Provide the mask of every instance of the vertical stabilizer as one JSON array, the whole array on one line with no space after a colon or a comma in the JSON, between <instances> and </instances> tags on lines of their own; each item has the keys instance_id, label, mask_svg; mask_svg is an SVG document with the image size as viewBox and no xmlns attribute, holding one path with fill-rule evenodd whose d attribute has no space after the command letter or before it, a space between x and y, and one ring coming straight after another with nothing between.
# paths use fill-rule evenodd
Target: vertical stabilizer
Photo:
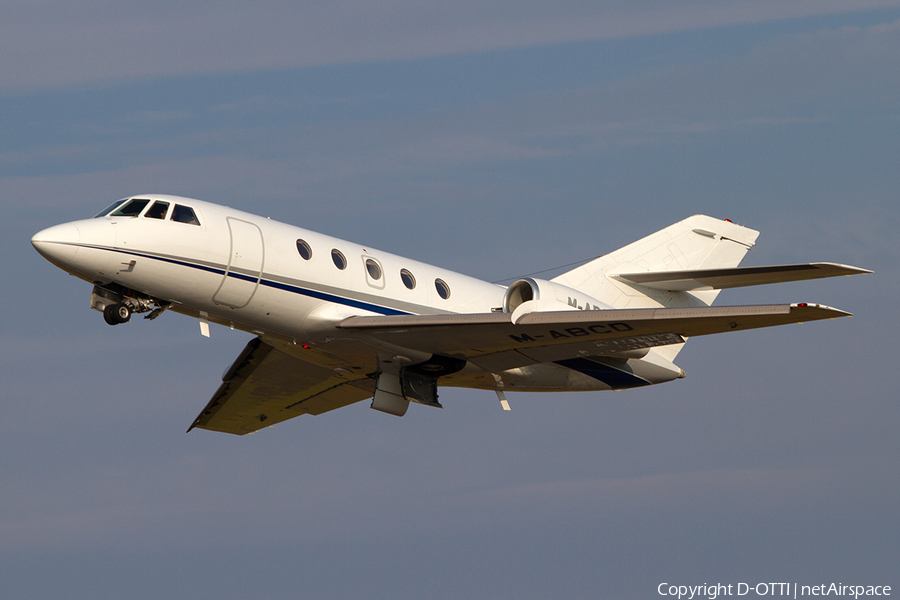
<instances>
[{"instance_id":1,"label":"vertical stabilizer","mask_svg":"<svg viewBox=\"0 0 900 600\"><path fill-rule=\"evenodd\" d=\"M697 269L737 267L757 239L759 232L730 222L703 215L695 215L565 273L551 280L584 292L615 308L699 307L712 305L720 290L686 291L667 291L649 288L608 277L617 273L658 272ZM680 344L665 355L671 360L680 349Z\"/></svg>"},{"instance_id":2,"label":"vertical stabilizer","mask_svg":"<svg viewBox=\"0 0 900 600\"><path fill-rule=\"evenodd\" d=\"M736 267L754 244L759 232L730 222L702 215L695 215L554 278L557 282L585 292L615 308L685 307L711 305L719 290L688 293L655 290L615 280L606 276L618 273L658 272L695 269Z\"/></svg>"}]
</instances>

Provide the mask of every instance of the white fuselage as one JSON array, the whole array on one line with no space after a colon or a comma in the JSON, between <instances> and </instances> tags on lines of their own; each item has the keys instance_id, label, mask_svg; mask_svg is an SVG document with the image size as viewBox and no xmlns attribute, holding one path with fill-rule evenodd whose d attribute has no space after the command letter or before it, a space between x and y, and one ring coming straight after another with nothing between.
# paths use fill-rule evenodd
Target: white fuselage
<instances>
[{"instance_id":1,"label":"white fuselage","mask_svg":"<svg viewBox=\"0 0 900 600\"><path fill-rule=\"evenodd\" d=\"M172 310L195 316L205 312L210 320L248 331L312 341L322 330L319 324L358 314L432 314L488 311L500 306L505 288L444 269L215 204L169 196L149 195L152 199L180 202L193 208L201 225L138 217L102 217L73 222L48 229L34 236L36 245L54 264L87 281L103 285L112 282L172 303ZM312 254L307 261L298 252L298 239L306 243ZM331 256L335 249L345 257L346 267L340 270ZM448 299L440 297L435 281L444 281L450 292ZM366 260L373 261L382 274L375 280L367 269ZM412 275L415 286L410 290L401 278L401 269Z\"/></svg>"},{"instance_id":2,"label":"white fuselage","mask_svg":"<svg viewBox=\"0 0 900 600\"><path fill-rule=\"evenodd\" d=\"M505 408L504 390L530 391L619 390L661 383L685 376L672 361L688 337L850 315L815 303L711 308L719 289L869 272L834 262L738 268L759 232L705 215L695 215L547 281L528 277L503 287L434 266L208 202L174 196L150 194L119 200L96 217L46 228L32 237L34 248L56 266L93 284L91 304L111 326L129 321L133 312L154 319L168 309L199 319L201 334L208 336L210 322L256 334L223 376L221 385L191 427L242 434L303 414L320 414L370 397L375 410L402 417L411 402L439 407L437 385L495 390Z\"/></svg>"},{"instance_id":3,"label":"white fuselage","mask_svg":"<svg viewBox=\"0 0 900 600\"><path fill-rule=\"evenodd\" d=\"M129 217L127 208L109 209L97 217L51 227L36 234L31 241L37 250L57 267L96 285L91 307L104 311L107 300L94 301L108 290L132 303L131 309L148 310L140 301L198 318L205 333L210 322L250 332L307 361L336 370L379 371L383 362L397 358L414 364L429 360L430 354L387 344L360 332L342 330L334 326L349 317L363 315L427 315L501 312L507 288L434 266L208 202L174 196L151 194L127 199L146 199L142 209ZM663 382L683 375L683 371L651 352L650 356L628 360L626 379L609 382L607 377L547 362L499 372L470 363L461 371L440 379L443 385L496 389L500 386L527 391L560 390L599 390ZM164 216L153 217L154 206L167 206ZM190 212L191 219L179 220L178 210ZM645 368L651 369L638 378L631 375Z\"/></svg>"}]
</instances>

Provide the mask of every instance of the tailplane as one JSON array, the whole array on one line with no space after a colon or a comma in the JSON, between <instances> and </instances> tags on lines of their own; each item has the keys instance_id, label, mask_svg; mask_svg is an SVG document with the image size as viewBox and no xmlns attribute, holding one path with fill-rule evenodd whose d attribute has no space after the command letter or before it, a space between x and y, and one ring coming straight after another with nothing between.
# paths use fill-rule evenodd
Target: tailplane
<instances>
[{"instance_id":1,"label":"tailplane","mask_svg":"<svg viewBox=\"0 0 900 600\"><path fill-rule=\"evenodd\" d=\"M703 215L695 215L556 277L552 281L580 290L615 308L699 307L712 305L720 289L693 289L689 291L661 289L657 286L645 286L617 275L687 271L706 269L728 269L737 267L757 239L759 232L730 222Z\"/></svg>"},{"instance_id":2,"label":"tailplane","mask_svg":"<svg viewBox=\"0 0 900 600\"><path fill-rule=\"evenodd\" d=\"M755 242L760 232L733 223L702 215L695 215L556 277L552 281L583 292L616 309L667 308L698 308L711 306L721 289L872 272L864 269L831 263L817 263L753 267L737 267ZM650 351L672 362L684 342L655 348Z\"/></svg>"}]
</instances>

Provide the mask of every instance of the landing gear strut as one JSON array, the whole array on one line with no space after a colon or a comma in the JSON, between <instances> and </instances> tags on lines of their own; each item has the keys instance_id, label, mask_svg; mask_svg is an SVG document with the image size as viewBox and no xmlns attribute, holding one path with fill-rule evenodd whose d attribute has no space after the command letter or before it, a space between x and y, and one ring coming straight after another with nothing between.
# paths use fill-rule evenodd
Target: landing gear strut
<instances>
[{"instance_id":1,"label":"landing gear strut","mask_svg":"<svg viewBox=\"0 0 900 600\"><path fill-rule=\"evenodd\" d=\"M110 304L103 309L104 320L110 325L115 325L127 322L130 320L132 311L126 303L118 302L120 303Z\"/></svg>"},{"instance_id":2,"label":"landing gear strut","mask_svg":"<svg viewBox=\"0 0 900 600\"><path fill-rule=\"evenodd\" d=\"M170 307L170 303L151 297L143 293L111 283L103 287L96 285L93 289L91 297L91 308L103 312L105 322L110 325L115 325L128 322L134 313L149 313L143 318L148 319L155 319L163 312Z\"/></svg>"}]
</instances>

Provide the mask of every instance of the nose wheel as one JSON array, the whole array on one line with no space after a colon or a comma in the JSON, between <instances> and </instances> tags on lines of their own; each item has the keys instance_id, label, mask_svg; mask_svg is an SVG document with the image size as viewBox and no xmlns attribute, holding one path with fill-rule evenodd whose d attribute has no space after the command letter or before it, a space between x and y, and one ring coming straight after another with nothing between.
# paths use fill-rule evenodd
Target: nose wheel
<instances>
[{"instance_id":1,"label":"nose wheel","mask_svg":"<svg viewBox=\"0 0 900 600\"><path fill-rule=\"evenodd\" d=\"M106 306L103 311L104 319L108 325L115 325L127 322L130 320L132 312L130 308L124 303L111 304Z\"/></svg>"}]
</instances>

